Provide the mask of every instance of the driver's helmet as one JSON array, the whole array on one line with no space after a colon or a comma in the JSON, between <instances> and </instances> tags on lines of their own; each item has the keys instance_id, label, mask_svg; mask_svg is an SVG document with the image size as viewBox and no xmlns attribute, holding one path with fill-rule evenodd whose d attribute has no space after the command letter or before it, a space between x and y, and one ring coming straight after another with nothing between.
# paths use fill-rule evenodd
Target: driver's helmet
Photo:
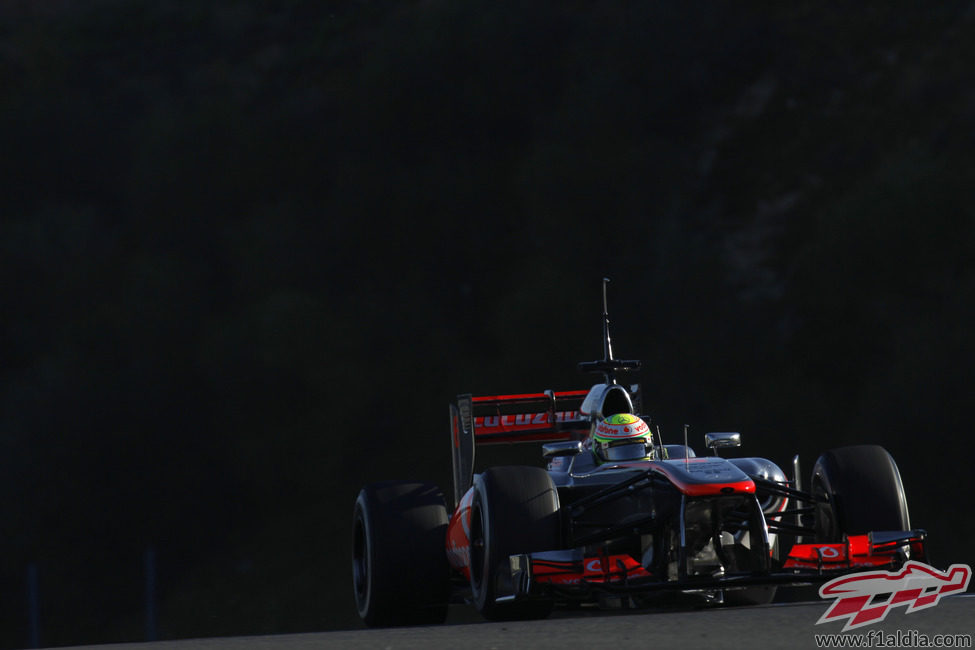
<instances>
[{"instance_id":1,"label":"driver's helmet","mask_svg":"<svg viewBox=\"0 0 975 650\"><path fill-rule=\"evenodd\" d=\"M650 429L646 422L634 415L626 413L609 416L597 424L593 433L592 444L593 451L600 461L605 462L652 459L655 455Z\"/></svg>"}]
</instances>

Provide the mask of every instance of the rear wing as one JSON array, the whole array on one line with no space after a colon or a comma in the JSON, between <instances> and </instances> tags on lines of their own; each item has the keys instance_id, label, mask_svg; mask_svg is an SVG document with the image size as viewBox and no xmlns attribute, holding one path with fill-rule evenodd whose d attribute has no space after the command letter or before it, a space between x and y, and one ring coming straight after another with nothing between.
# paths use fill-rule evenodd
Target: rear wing
<instances>
[{"instance_id":1,"label":"rear wing","mask_svg":"<svg viewBox=\"0 0 975 650\"><path fill-rule=\"evenodd\" d=\"M485 396L459 395L456 404L450 404L450 418L455 506L473 482L474 454L477 445L564 441L580 438L588 434L589 421L579 410L589 390L557 391L547 390L541 393Z\"/></svg>"}]
</instances>

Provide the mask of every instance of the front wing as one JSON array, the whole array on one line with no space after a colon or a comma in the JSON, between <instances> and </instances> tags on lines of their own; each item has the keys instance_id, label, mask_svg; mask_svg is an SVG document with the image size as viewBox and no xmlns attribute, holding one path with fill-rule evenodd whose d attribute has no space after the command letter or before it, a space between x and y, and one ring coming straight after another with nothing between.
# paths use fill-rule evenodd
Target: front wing
<instances>
[{"instance_id":1,"label":"front wing","mask_svg":"<svg viewBox=\"0 0 975 650\"><path fill-rule=\"evenodd\" d=\"M581 549L514 555L509 557L511 593L501 598L507 600L540 595L560 596L569 599L581 599L601 593L615 595L649 593L668 590L689 591L732 589L758 585L790 585L797 586L823 583L839 575L880 568L899 568L909 559L924 560L926 532L922 530L878 532L850 536L840 544L795 544L781 569L767 572L701 576L689 576L683 580L671 580L650 573L631 555L603 555L586 557Z\"/></svg>"}]
</instances>

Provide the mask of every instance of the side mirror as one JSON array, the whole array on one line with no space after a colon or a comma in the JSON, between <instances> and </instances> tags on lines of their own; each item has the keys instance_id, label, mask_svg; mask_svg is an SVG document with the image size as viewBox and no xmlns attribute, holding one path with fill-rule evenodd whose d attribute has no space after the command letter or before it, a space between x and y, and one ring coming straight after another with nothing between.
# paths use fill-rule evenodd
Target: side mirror
<instances>
[{"instance_id":1,"label":"side mirror","mask_svg":"<svg viewBox=\"0 0 975 650\"><path fill-rule=\"evenodd\" d=\"M582 452L583 448L581 441L569 441L543 444L543 458L551 458L565 456L573 456Z\"/></svg>"},{"instance_id":2,"label":"side mirror","mask_svg":"<svg viewBox=\"0 0 975 650\"><path fill-rule=\"evenodd\" d=\"M705 441L706 447L714 450L715 455L717 455L717 449L724 448L741 447L741 434L737 432L710 432L705 434Z\"/></svg>"}]
</instances>

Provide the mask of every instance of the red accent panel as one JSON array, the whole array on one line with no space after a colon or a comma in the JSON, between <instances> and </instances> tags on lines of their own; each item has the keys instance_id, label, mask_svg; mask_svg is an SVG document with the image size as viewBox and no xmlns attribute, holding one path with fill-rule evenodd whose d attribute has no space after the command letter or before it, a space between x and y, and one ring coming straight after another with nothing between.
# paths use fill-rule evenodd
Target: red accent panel
<instances>
[{"instance_id":1,"label":"red accent panel","mask_svg":"<svg viewBox=\"0 0 975 650\"><path fill-rule=\"evenodd\" d=\"M820 554L817 549L822 552L822 562L824 567L837 568L831 565L847 565L847 549L845 544L795 544L790 551L788 560L785 564L785 568L817 568L819 564ZM890 560L885 558L885 562Z\"/></svg>"},{"instance_id":2,"label":"red accent panel","mask_svg":"<svg viewBox=\"0 0 975 650\"><path fill-rule=\"evenodd\" d=\"M585 390L567 391L479 396L470 397L479 414L472 419L476 444L502 444L524 442L546 442L572 440L573 434L588 431L588 423L576 409L578 401L589 393ZM522 408L520 413L501 413L503 405L507 411ZM561 408L553 414L550 408Z\"/></svg>"},{"instance_id":3,"label":"red accent panel","mask_svg":"<svg viewBox=\"0 0 975 650\"><path fill-rule=\"evenodd\" d=\"M756 489L754 482L750 479L737 482L725 483L691 483L685 481L668 467L664 462L654 466L654 471L664 474L680 491L688 496L702 496L719 495L727 493L755 493ZM692 463L697 459L688 459ZM709 459L701 459L702 462Z\"/></svg>"},{"instance_id":4,"label":"red accent panel","mask_svg":"<svg viewBox=\"0 0 975 650\"><path fill-rule=\"evenodd\" d=\"M725 488L730 488L735 492L755 493L756 489L754 482L750 479L728 483L694 483L688 482L675 472L665 463L661 463L656 466L655 470L665 475L680 491L689 496L699 496L718 495L724 493ZM691 458L686 460L690 464L697 462L710 462L710 458Z\"/></svg>"},{"instance_id":5,"label":"red accent panel","mask_svg":"<svg viewBox=\"0 0 975 650\"><path fill-rule=\"evenodd\" d=\"M730 483L698 484L690 484L676 485L680 490L689 496L703 496L724 494L729 487L733 493L753 493L757 490L753 481L749 479L745 481Z\"/></svg>"},{"instance_id":6,"label":"red accent panel","mask_svg":"<svg viewBox=\"0 0 975 650\"><path fill-rule=\"evenodd\" d=\"M537 561L532 563L532 571L535 582L563 585L570 585L586 583L615 583L622 582L626 579L650 577L649 573L632 556L622 554L603 557L589 557L580 563Z\"/></svg>"},{"instance_id":7,"label":"red accent panel","mask_svg":"<svg viewBox=\"0 0 975 650\"><path fill-rule=\"evenodd\" d=\"M870 544L868 535L853 535L848 537L849 553L850 557L870 555Z\"/></svg>"},{"instance_id":8,"label":"red accent panel","mask_svg":"<svg viewBox=\"0 0 975 650\"><path fill-rule=\"evenodd\" d=\"M847 543L825 544L797 544L792 547L783 568L806 568L817 569L820 564L820 554L817 549L822 552L822 566L827 569L848 568L868 568L889 566L891 559L891 553L875 550L872 554L868 535L854 535L847 538Z\"/></svg>"},{"instance_id":9,"label":"red accent panel","mask_svg":"<svg viewBox=\"0 0 975 650\"><path fill-rule=\"evenodd\" d=\"M448 526L446 540L446 551L449 564L468 578L470 577L470 546L469 535L471 516L471 507L473 496L473 487L464 496L452 516Z\"/></svg>"},{"instance_id":10,"label":"red accent panel","mask_svg":"<svg viewBox=\"0 0 975 650\"><path fill-rule=\"evenodd\" d=\"M473 403L477 403L497 401L504 402L518 401L549 400L549 395L542 393L528 393L526 394L494 395L492 396L476 396L472 398ZM571 391L555 391L554 395L556 399L563 398L584 397L588 394L588 390L575 390Z\"/></svg>"}]
</instances>

